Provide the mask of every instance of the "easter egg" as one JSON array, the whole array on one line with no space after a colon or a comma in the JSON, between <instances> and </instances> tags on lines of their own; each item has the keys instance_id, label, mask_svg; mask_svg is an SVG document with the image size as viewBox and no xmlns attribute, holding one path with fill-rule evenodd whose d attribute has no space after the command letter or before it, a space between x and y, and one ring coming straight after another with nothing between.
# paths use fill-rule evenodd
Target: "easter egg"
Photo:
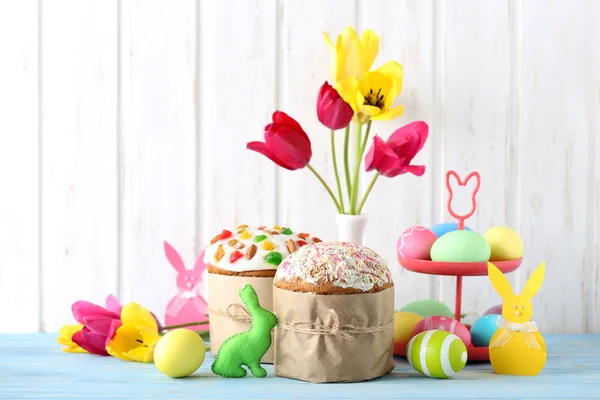
<instances>
[{"instance_id":1,"label":"easter egg","mask_svg":"<svg viewBox=\"0 0 600 400\"><path fill-rule=\"evenodd\" d=\"M490 261L504 261L522 258L524 249L522 240L519 234L514 230L505 226L497 226L489 229L482 235L488 243L491 250Z\"/></svg>"},{"instance_id":2,"label":"easter egg","mask_svg":"<svg viewBox=\"0 0 600 400\"><path fill-rule=\"evenodd\" d=\"M445 316L451 318L455 317L453 313L445 304L434 300L419 300L410 303L404 306L400 311L411 312L419 315L424 318L432 316Z\"/></svg>"},{"instance_id":3,"label":"easter egg","mask_svg":"<svg viewBox=\"0 0 600 400\"><path fill-rule=\"evenodd\" d=\"M162 336L156 345L154 352L154 363L158 370L167 376L175 378L184 377L192 374L201 366L204 360L206 352L206 348L203 339L195 332L189 329L182 328L172 330Z\"/></svg>"},{"instance_id":4,"label":"easter egg","mask_svg":"<svg viewBox=\"0 0 600 400\"><path fill-rule=\"evenodd\" d=\"M465 345L459 337L451 333L441 330L430 330L421 333L411 339L407 346L406 355L407 359L412 367L420 373L429 377L438 378L447 378L452 376L463 369L466 364L468 356L467 350Z\"/></svg>"},{"instance_id":5,"label":"easter egg","mask_svg":"<svg viewBox=\"0 0 600 400\"><path fill-rule=\"evenodd\" d=\"M413 333L414 327L424 318L419 315L415 313L411 312L394 312L394 343L402 343L406 344L413 337Z\"/></svg>"},{"instance_id":6,"label":"easter egg","mask_svg":"<svg viewBox=\"0 0 600 400\"><path fill-rule=\"evenodd\" d=\"M438 237L440 237L444 235L449 232L458 230L458 223L456 222L447 222L445 223L441 223L434 226L429 229ZM472 230L466 226L464 226L465 231L466 230Z\"/></svg>"},{"instance_id":7,"label":"easter egg","mask_svg":"<svg viewBox=\"0 0 600 400\"><path fill-rule=\"evenodd\" d=\"M498 304L488 309L484 314L484 315L493 314L497 314L501 315L502 313L502 309L503 305L502 304Z\"/></svg>"},{"instance_id":8,"label":"easter egg","mask_svg":"<svg viewBox=\"0 0 600 400\"><path fill-rule=\"evenodd\" d=\"M441 262L481 262L489 260L490 252L490 247L487 241L479 234L473 231L461 230L447 233L438 239L433 245L430 252L431 260Z\"/></svg>"},{"instance_id":9,"label":"easter egg","mask_svg":"<svg viewBox=\"0 0 600 400\"><path fill-rule=\"evenodd\" d=\"M430 229L420 226L415 226L407 229L401 234L397 242L397 249L398 255L404 258L411 259L430 260L430 251L431 247L438 237Z\"/></svg>"},{"instance_id":10,"label":"easter egg","mask_svg":"<svg viewBox=\"0 0 600 400\"><path fill-rule=\"evenodd\" d=\"M481 317L475 321L471 327L470 331L472 344L476 347L488 347L491 339L494 334L498 328L497 324L498 318L501 316L497 314L488 314Z\"/></svg>"},{"instance_id":11,"label":"easter egg","mask_svg":"<svg viewBox=\"0 0 600 400\"><path fill-rule=\"evenodd\" d=\"M416 335L422 332L430 330L442 330L454 334L460 338L467 347L471 345L471 336L468 329L458 321L452 318L440 316L430 316L419 321L415 327L412 334Z\"/></svg>"}]
</instances>

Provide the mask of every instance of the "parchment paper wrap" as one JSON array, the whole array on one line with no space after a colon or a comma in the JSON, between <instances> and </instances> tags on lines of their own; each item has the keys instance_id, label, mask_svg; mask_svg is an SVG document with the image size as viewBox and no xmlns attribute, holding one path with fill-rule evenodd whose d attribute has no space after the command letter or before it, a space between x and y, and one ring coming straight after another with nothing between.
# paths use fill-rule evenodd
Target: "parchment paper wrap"
<instances>
[{"instance_id":1,"label":"parchment paper wrap","mask_svg":"<svg viewBox=\"0 0 600 400\"><path fill-rule=\"evenodd\" d=\"M393 353L393 341L394 287L389 288L377 293L342 295L318 295L310 293L299 293L273 287L274 312L280 321L275 330L275 356L274 373L279 376L311 382L355 382L368 380L385 375L394 368Z\"/></svg>"},{"instance_id":2,"label":"parchment paper wrap","mask_svg":"<svg viewBox=\"0 0 600 400\"><path fill-rule=\"evenodd\" d=\"M216 356L217 352L224 341L234 334L246 331L251 327L250 319L239 295L239 291L247 284L252 285L256 292L262 307L271 311L273 310L273 277L240 277L208 273L209 305L209 324L211 353ZM263 363L272 364L274 358L273 343L261 361Z\"/></svg>"}]
</instances>

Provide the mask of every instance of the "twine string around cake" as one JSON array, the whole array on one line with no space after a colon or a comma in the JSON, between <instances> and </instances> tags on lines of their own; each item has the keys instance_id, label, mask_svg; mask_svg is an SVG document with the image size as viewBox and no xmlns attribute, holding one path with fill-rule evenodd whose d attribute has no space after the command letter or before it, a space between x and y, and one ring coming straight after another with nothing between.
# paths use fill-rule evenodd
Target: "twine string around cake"
<instances>
[{"instance_id":1,"label":"twine string around cake","mask_svg":"<svg viewBox=\"0 0 600 400\"><path fill-rule=\"evenodd\" d=\"M330 323L325 325L309 322L293 322L290 324L286 324L280 321L278 325L283 329L294 332L311 334L332 335L346 340L350 340L353 338L352 334L374 333L382 331L393 325L393 320L383 325L372 327L363 327L351 325L341 325L338 314L335 310L331 309L329 311Z\"/></svg>"},{"instance_id":2,"label":"twine string around cake","mask_svg":"<svg viewBox=\"0 0 600 400\"><path fill-rule=\"evenodd\" d=\"M242 304L238 303L234 303L229 305L225 311L218 309L209 308L209 312L220 316L224 316L229 318L237 322L251 322L252 318L246 308Z\"/></svg>"}]
</instances>

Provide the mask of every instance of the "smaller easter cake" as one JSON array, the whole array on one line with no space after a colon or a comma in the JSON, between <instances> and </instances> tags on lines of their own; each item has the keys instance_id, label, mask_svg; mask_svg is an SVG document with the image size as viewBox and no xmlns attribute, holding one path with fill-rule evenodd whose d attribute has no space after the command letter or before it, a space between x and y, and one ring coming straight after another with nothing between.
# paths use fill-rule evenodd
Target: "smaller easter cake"
<instances>
[{"instance_id":1,"label":"smaller easter cake","mask_svg":"<svg viewBox=\"0 0 600 400\"><path fill-rule=\"evenodd\" d=\"M307 244L317 243L321 240L306 233L296 233L289 228L275 225L271 229L264 226L252 228L247 225L241 225L236 228L235 232L224 230L213 238L205 250L204 259L209 273L236 276L271 277L275 276L276 271L282 260Z\"/></svg>"},{"instance_id":2,"label":"smaller easter cake","mask_svg":"<svg viewBox=\"0 0 600 400\"><path fill-rule=\"evenodd\" d=\"M430 254L431 260L439 262L484 262L489 260L491 251L490 246L484 237L478 233L468 230L457 230L449 232L438 238L432 246Z\"/></svg>"},{"instance_id":3,"label":"smaller easter cake","mask_svg":"<svg viewBox=\"0 0 600 400\"><path fill-rule=\"evenodd\" d=\"M391 274L386 262L379 254L369 248L347 242L320 242L301 248L288 257L280 264L274 279L274 285L281 289L297 292L324 294L347 294L370 293L378 292L393 286Z\"/></svg>"}]
</instances>

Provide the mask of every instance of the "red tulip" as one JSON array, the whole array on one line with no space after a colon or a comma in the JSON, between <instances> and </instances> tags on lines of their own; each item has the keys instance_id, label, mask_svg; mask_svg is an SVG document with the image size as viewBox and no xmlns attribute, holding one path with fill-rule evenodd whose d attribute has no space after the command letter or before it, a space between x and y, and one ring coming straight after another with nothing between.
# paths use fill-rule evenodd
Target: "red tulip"
<instances>
[{"instance_id":1,"label":"red tulip","mask_svg":"<svg viewBox=\"0 0 600 400\"><path fill-rule=\"evenodd\" d=\"M285 113L277 110L272 117L273 122L265 127L265 134L264 132L265 143L256 141L247 143L247 148L251 150L256 151L264 155L280 166L289 170L295 170L303 168L307 166L312 156L311 144L309 138L302 128L299 123Z\"/></svg>"},{"instance_id":2,"label":"red tulip","mask_svg":"<svg viewBox=\"0 0 600 400\"><path fill-rule=\"evenodd\" d=\"M332 130L336 130L344 128L351 122L354 112L351 106L343 100L337 91L326 81L320 88L317 101L317 113L319 121L328 128Z\"/></svg>"},{"instance_id":3,"label":"red tulip","mask_svg":"<svg viewBox=\"0 0 600 400\"><path fill-rule=\"evenodd\" d=\"M417 176L422 176L425 171L425 166L421 165L411 165L412 160L423 147L428 137L428 125L422 121L416 121L400 128L393 133L385 143L379 136L374 136L374 141L365 158L366 171L376 170L386 177L394 177L406 173L411 173Z\"/></svg>"},{"instance_id":4,"label":"red tulip","mask_svg":"<svg viewBox=\"0 0 600 400\"><path fill-rule=\"evenodd\" d=\"M73 335L72 340L82 348L92 354L107 356L109 355L105 348L106 344L111 340L117 330L122 324L120 319L120 315L122 307L117 298L109 294L106 300L106 308L84 300L76 301L72 306L72 312L75 319L80 323L84 325L82 329ZM159 330L163 329L155 315L152 314L157 323Z\"/></svg>"}]
</instances>

